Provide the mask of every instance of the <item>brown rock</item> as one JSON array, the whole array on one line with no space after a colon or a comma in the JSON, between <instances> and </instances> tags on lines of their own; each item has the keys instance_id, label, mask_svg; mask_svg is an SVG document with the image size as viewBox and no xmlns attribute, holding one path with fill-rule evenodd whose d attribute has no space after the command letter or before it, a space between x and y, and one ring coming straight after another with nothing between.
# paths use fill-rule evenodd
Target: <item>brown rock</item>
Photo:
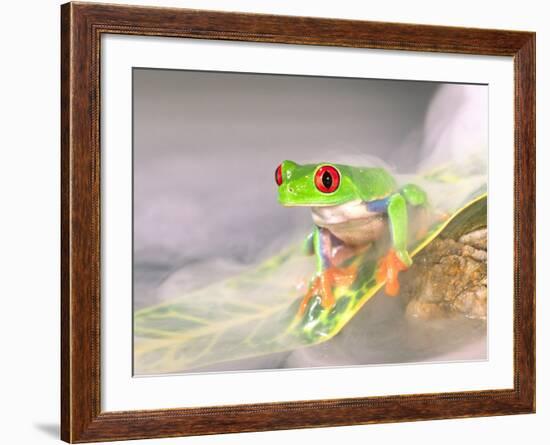
<instances>
[{"instance_id":1,"label":"brown rock","mask_svg":"<svg viewBox=\"0 0 550 445\"><path fill-rule=\"evenodd\" d=\"M459 315L476 319L485 319L487 312L487 232L485 228L463 235L458 241L451 239L436 239L423 251L415 257L413 265L403 276L402 285L402 295L409 300L407 307L407 315L416 318L429 319L447 316Z\"/></svg>"}]
</instances>

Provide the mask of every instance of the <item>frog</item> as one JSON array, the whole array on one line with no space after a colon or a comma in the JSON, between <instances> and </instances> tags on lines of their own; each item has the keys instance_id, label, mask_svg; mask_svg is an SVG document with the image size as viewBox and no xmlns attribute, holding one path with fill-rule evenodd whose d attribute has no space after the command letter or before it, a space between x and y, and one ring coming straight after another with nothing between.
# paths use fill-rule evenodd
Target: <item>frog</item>
<instances>
[{"instance_id":1,"label":"frog","mask_svg":"<svg viewBox=\"0 0 550 445\"><path fill-rule=\"evenodd\" d=\"M334 291L335 286L350 286L357 278L357 266L345 265L346 254L339 254L347 251L347 257L369 249L373 244L385 236L389 241L387 251L378 262L375 277L377 284L385 283L384 292L390 296L400 295L399 275L413 264L408 250L409 230L409 207L428 207L428 196L420 186L410 183L400 186L386 168L344 165L325 162L301 165L291 160L285 160L275 169L275 181L277 185L278 203L285 207L305 206L311 209L313 228L304 243L304 251L316 257L316 272L300 304L298 313L303 314L313 296L320 297L322 308L331 309L336 302Z\"/></svg>"}]
</instances>

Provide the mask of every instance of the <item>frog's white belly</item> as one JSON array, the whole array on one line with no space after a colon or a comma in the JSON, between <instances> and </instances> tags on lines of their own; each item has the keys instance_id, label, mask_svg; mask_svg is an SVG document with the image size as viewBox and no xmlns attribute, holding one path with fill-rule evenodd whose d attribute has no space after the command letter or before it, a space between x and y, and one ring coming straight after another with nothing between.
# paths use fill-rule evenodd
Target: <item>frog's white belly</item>
<instances>
[{"instance_id":1,"label":"frog's white belly","mask_svg":"<svg viewBox=\"0 0 550 445\"><path fill-rule=\"evenodd\" d=\"M346 244L352 246L359 246L368 244L380 238L383 234L386 227L386 215L383 213L369 211L365 202L358 200L339 205L333 206L312 207L312 215L314 223L318 226L326 229Z\"/></svg>"}]
</instances>

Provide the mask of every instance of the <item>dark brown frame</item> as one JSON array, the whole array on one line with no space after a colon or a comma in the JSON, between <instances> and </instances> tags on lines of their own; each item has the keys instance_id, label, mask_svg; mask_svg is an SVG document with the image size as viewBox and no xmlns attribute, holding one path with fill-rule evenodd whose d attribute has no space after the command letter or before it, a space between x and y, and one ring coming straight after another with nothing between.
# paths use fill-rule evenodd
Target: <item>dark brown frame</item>
<instances>
[{"instance_id":1,"label":"dark brown frame","mask_svg":"<svg viewBox=\"0 0 550 445\"><path fill-rule=\"evenodd\" d=\"M531 413L535 412L535 33L525 32L280 16L83 3L69 3L61 6L61 200L62 241L61 248L61 438L69 442L83 442L329 426L448 418ZM515 73L515 141L514 340L514 389L290 402L218 407L119 412L101 412L100 401L100 144L100 36L105 33L266 42L507 56L513 56Z\"/></svg>"}]
</instances>

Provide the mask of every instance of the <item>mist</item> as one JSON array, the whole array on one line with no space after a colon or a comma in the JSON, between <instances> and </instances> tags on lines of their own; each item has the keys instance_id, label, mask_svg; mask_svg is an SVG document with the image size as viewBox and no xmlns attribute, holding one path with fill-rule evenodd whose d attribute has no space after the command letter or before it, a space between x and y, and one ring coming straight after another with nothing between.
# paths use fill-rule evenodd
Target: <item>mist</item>
<instances>
[{"instance_id":1,"label":"mist","mask_svg":"<svg viewBox=\"0 0 550 445\"><path fill-rule=\"evenodd\" d=\"M462 186L443 182L428 193L432 202L442 209L452 209L465 199L469 191L486 185L488 135L487 86L388 80L205 72L172 70L134 69L134 310L170 299L250 269L287 246L301 241L311 228L311 216L308 208L283 208L277 202L274 170L283 159L299 162L333 162L361 166L383 166L395 175L399 182L415 181L423 185L422 174L444 166L458 175L466 171L470 180ZM371 311L363 310L343 332L330 342L300 351L224 365L222 369L247 369L271 367L298 367L310 364L388 363L407 353L400 344L403 337L418 338L419 344L434 332L405 324L393 315L403 310L401 302L373 301ZM462 356L484 358L485 342L477 330ZM376 344L381 335L388 341L385 354L367 345ZM409 360L444 355L436 347ZM385 320L385 329L393 329L392 335L380 330L376 320Z\"/></svg>"}]
</instances>

